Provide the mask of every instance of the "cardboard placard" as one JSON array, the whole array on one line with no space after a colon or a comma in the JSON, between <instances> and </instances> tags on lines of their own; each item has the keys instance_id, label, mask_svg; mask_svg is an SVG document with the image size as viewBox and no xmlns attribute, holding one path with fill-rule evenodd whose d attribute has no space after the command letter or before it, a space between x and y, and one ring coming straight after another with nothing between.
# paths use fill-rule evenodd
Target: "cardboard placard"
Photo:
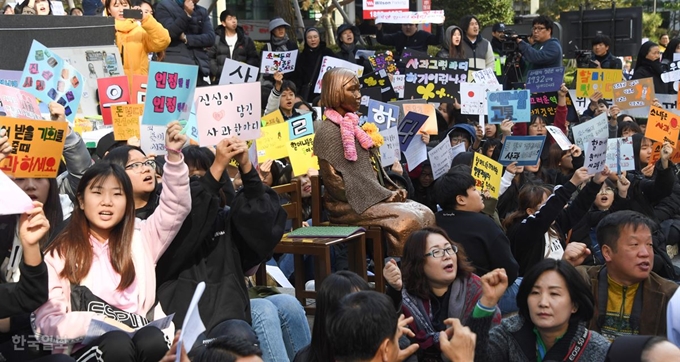
<instances>
[{"instance_id":1,"label":"cardboard placard","mask_svg":"<svg viewBox=\"0 0 680 362\"><path fill-rule=\"evenodd\" d=\"M0 171L17 178L56 178L68 130L67 122L44 121L4 117L0 117L0 129L4 128L13 150L4 160L0 161Z\"/></svg>"},{"instance_id":2,"label":"cardboard placard","mask_svg":"<svg viewBox=\"0 0 680 362\"><path fill-rule=\"evenodd\" d=\"M4 85L0 85L0 115L16 118L43 120L38 104L37 99L31 94L22 90Z\"/></svg>"},{"instance_id":3,"label":"cardboard placard","mask_svg":"<svg viewBox=\"0 0 680 362\"><path fill-rule=\"evenodd\" d=\"M613 85L613 101L621 110L644 107L650 107L655 99L655 92L654 83L652 78L645 78L617 83Z\"/></svg>"},{"instance_id":4,"label":"cardboard placard","mask_svg":"<svg viewBox=\"0 0 680 362\"><path fill-rule=\"evenodd\" d=\"M503 86L499 84L492 84L462 83L460 86L460 94L461 114L476 115L487 115L488 110L487 95L490 92L503 91Z\"/></svg>"},{"instance_id":5,"label":"cardboard placard","mask_svg":"<svg viewBox=\"0 0 680 362\"><path fill-rule=\"evenodd\" d=\"M219 85L234 84L248 83L257 81L258 75L258 67L226 58L224 63L222 72L219 81Z\"/></svg>"},{"instance_id":6,"label":"cardboard placard","mask_svg":"<svg viewBox=\"0 0 680 362\"><path fill-rule=\"evenodd\" d=\"M401 158L401 153L399 143L398 130L396 126L379 132L384 140L384 144L379 148L381 155L381 166L384 167L391 166L395 161L399 161Z\"/></svg>"},{"instance_id":7,"label":"cardboard placard","mask_svg":"<svg viewBox=\"0 0 680 362\"><path fill-rule=\"evenodd\" d=\"M607 153L608 143L607 138L595 138L586 142L584 151L585 153L585 165L587 168L590 175L603 171L606 165L607 161Z\"/></svg>"},{"instance_id":8,"label":"cardboard placard","mask_svg":"<svg viewBox=\"0 0 680 362\"><path fill-rule=\"evenodd\" d=\"M369 100L367 121L375 124L381 132L382 131L397 126L400 114L398 106L389 104L374 100Z\"/></svg>"},{"instance_id":9,"label":"cardboard placard","mask_svg":"<svg viewBox=\"0 0 680 362\"><path fill-rule=\"evenodd\" d=\"M101 112L104 125L112 125L112 120L111 107L118 105L125 105L130 104L129 80L127 76L118 76L98 79L97 80Z\"/></svg>"},{"instance_id":10,"label":"cardboard placard","mask_svg":"<svg viewBox=\"0 0 680 362\"><path fill-rule=\"evenodd\" d=\"M198 126L200 146L217 145L223 138L235 136L243 140L253 140L260 137L261 112L261 97L255 97L251 95L260 93L260 82L236 84L201 87L196 90L196 98Z\"/></svg>"},{"instance_id":11,"label":"cardboard placard","mask_svg":"<svg viewBox=\"0 0 680 362\"><path fill-rule=\"evenodd\" d=\"M613 92L613 84L621 82L622 78L623 78L621 69L605 69L583 68L578 68L576 76L576 93L577 97L581 97L588 98L597 92L602 92L604 99L611 99L614 97Z\"/></svg>"},{"instance_id":12,"label":"cardboard placard","mask_svg":"<svg viewBox=\"0 0 680 362\"><path fill-rule=\"evenodd\" d=\"M555 68L533 69L528 72L526 83L526 89L529 89L532 93L557 91L560 89L564 79L564 67L553 67Z\"/></svg>"},{"instance_id":13,"label":"cardboard placard","mask_svg":"<svg viewBox=\"0 0 680 362\"><path fill-rule=\"evenodd\" d=\"M678 138L680 131L680 126L679 122L680 116L672 112L652 106L650 110L645 133L645 137L662 143L668 141L673 148L676 148L678 144Z\"/></svg>"},{"instance_id":14,"label":"cardboard placard","mask_svg":"<svg viewBox=\"0 0 680 362\"><path fill-rule=\"evenodd\" d=\"M136 104L132 105L119 105L111 107L111 114L113 123L114 139L118 141L127 141L129 138L134 137L141 138L140 129L140 120L143 114L144 106L143 104Z\"/></svg>"},{"instance_id":15,"label":"cardboard placard","mask_svg":"<svg viewBox=\"0 0 680 362\"><path fill-rule=\"evenodd\" d=\"M531 117L530 94L530 90L511 90L507 91L489 92L487 98L489 123L494 124L500 124L504 119L509 119L516 123L521 122L530 122Z\"/></svg>"},{"instance_id":16,"label":"cardboard placard","mask_svg":"<svg viewBox=\"0 0 680 362\"><path fill-rule=\"evenodd\" d=\"M609 135L607 116L606 113L604 113L588 121L572 127L572 132L574 139L574 144L584 149L585 149L584 145L589 141L593 139L598 139L600 138L607 139Z\"/></svg>"},{"instance_id":17,"label":"cardboard placard","mask_svg":"<svg viewBox=\"0 0 680 362\"><path fill-rule=\"evenodd\" d=\"M500 190L501 176L503 169L502 165L490 158L479 153L475 153L474 155L471 173L475 179L477 189L483 192L488 191L492 198L498 199Z\"/></svg>"},{"instance_id":18,"label":"cardboard placard","mask_svg":"<svg viewBox=\"0 0 680 362\"><path fill-rule=\"evenodd\" d=\"M409 58L405 66L405 82L404 99L417 98L422 98L429 102L453 102L453 98L459 98L460 84L468 81L468 60L460 59L436 58Z\"/></svg>"},{"instance_id":19,"label":"cardboard placard","mask_svg":"<svg viewBox=\"0 0 680 362\"><path fill-rule=\"evenodd\" d=\"M315 84L314 93L320 93L322 85L322 80L325 73L330 69L338 67L347 68L351 70L356 73L359 78L363 75L363 66L333 57L329 56L324 56L322 60L319 75L317 79Z\"/></svg>"},{"instance_id":20,"label":"cardboard placard","mask_svg":"<svg viewBox=\"0 0 680 362\"><path fill-rule=\"evenodd\" d=\"M544 136L507 136L504 141L502 150L498 162L503 165L508 165L516 161L518 166L533 166L538 164L546 137Z\"/></svg>"},{"instance_id":21,"label":"cardboard placard","mask_svg":"<svg viewBox=\"0 0 680 362\"><path fill-rule=\"evenodd\" d=\"M145 104L143 124L148 125L160 125L164 126L175 120L187 120L192 107L196 88L196 77L199 68L195 65L187 65L159 62L150 62L147 89L147 100Z\"/></svg>"},{"instance_id":22,"label":"cardboard placard","mask_svg":"<svg viewBox=\"0 0 680 362\"><path fill-rule=\"evenodd\" d=\"M263 74L273 74L279 71L282 73L289 73L295 71L296 63L298 56L298 49L290 51L278 52L263 51L260 72Z\"/></svg>"}]
</instances>

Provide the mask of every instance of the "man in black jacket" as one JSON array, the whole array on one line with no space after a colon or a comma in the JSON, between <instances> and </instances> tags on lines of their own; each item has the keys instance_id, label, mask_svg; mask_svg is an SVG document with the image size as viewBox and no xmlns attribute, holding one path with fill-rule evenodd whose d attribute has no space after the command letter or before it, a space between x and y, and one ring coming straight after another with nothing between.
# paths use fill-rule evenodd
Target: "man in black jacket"
<instances>
[{"instance_id":1,"label":"man in black jacket","mask_svg":"<svg viewBox=\"0 0 680 362\"><path fill-rule=\"evenodd\" d=\"M395 47L395 59L400 59L404 48L408 48L416 51L427 52L429 44L437 46L441 44L441 26L437 26L437 34L432 34L423 30L418 30L417 24L402 24L401 31L391 34L383 34L382 29L382 24L376 24L377 30L378 28L376 39L381 45L390 45Z\"/></svg>"},{"instance_id":2,"label":"man in black jacket","mask_svg":"<svg viewBox=\"0 0 680 362\"><path fill-rule=\"evenodd\" d=\"M615 69L623 69L622 61L613 55L609 50L611 42L610 38L606 35L602 34L597 34L592 41L592 55L590 63L590 68Z\"/></svg>"},{"instance_id":3,"label":"man in black jacket","mask_svg":"<svg viewBox=\"0 0 680 362\"><path fill-rule=\"evenodd\" d=\"M164 62L182 64L195 65L199 66L197 86L209 85L203 78L210 75L210 63L205 48L213 46L215 42L215 33L213 29L206 9L197 5L198 0L163 0L157 5L154 16L168 31L172 41L165 52Z\"/></svg>"},{"instance_id":4,"label":"man in black jacket","mask_svg":"<svg viewBox=\"0 0 680 362\"><path fill-rule=\"evenodd\" d=\"M228 10L224 10L220 15L220 20L221 24L215 30L216 36L214 45L208 49L208 57L210 60L210 74L214 85L219 82L223 68L226 59L231 59L240 62L259 67L260 63L260 59L252 39L245 35L244 31L238 24L238 20L235 14ZM252 75L254 78L257 74Z\"/></svg>"}]
</instances>

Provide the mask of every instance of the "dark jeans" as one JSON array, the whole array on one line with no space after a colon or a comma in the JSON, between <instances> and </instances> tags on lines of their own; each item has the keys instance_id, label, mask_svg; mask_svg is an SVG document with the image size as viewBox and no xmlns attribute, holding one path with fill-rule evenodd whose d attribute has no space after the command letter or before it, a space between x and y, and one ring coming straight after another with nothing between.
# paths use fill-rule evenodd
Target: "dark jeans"
<instances>
[{"instance_id":1,"label":"dark jeans","mask_svg":"<svg viewBox=\"0 0 680 362\"><path fill-rule=\"evenodd\" d=\"M147 327L140 329L131 339L126 332L119 331L108 332L98 338L72 355L78 361L97 361L101 360L107 362L129 361L144 362L158 362L165 354L169 348L168 343L162 331L154 327Z\"/></svg>"},{"instance_id":2,"label":"dark jeans","mask_svg":"<svg viewBox=\"0 0 680 362\"><path fill-rule=\"evenodd\" d=\"M246 322L242 320L233 319L224 321L215 326L207 335L203 333L199 335L190 352L188 357L193 358L205 350L205 346L204 341L228 335L231 336L235 336L246 340L253 344L259 345L258 339L250 325Z\"/></svg>"}]
</instances>

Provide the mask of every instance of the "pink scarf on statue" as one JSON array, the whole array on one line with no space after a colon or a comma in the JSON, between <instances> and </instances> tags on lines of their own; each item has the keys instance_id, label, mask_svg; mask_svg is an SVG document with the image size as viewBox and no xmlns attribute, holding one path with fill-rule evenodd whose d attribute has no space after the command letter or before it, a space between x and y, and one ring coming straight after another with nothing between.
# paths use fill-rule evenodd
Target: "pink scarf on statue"
<instances>
[{"instance_id":1,"label":"pink scarf on statue","mask_svg":"<svg viewBox=\"0 0 680 362\"><path fill-rule=\"evenodd\" d=\"M344 152L344 157L349 161L357 161L357 154L354 141L355 137L360 142L361 147L367 150L373 146L373 142L371 138L358 124L359 118L355 113L347 112L344 117L333 109L326 109L324 113L327 119L340 126L341 136Z\"/></svg>"}]
</instances>

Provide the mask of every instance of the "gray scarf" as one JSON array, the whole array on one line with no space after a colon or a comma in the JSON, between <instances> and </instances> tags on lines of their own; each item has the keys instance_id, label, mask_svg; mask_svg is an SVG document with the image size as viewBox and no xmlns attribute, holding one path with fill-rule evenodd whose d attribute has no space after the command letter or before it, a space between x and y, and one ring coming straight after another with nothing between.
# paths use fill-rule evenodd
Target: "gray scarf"
<instances>
[{"instance_id":1,"label":"gray scarf","mask_svg":"<svg viewBox=\"0 0 680 362\"><path fill-rule=\"evenodd\" d=\"M349 44L341 43L340 48L348 53L348 57L347 61L354 62L355 57L356 43Z\"/></svg>"},{"instance_id":2,"label":"gray scarf","mask_svg":"<svg viewBox=\"0 0 680 362\"><path fill-rule=\"evenodd\" d=\"M288 51L287 46L286 46L289 39L287 35L284 35L286 36L280 38L278 37L272 36L271 39L271 43L273 47L274 51Z\"/></svg>"}]
</instances>

